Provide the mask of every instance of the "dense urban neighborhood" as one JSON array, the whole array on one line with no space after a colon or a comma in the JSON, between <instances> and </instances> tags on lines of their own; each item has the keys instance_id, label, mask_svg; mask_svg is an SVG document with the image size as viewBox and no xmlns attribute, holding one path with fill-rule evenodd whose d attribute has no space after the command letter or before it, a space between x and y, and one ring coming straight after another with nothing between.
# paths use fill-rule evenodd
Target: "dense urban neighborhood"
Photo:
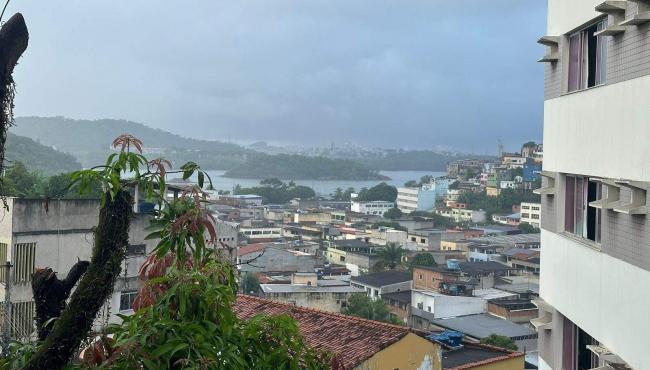
<instances>
[{"instance_id":1,"label":"dense urban neighborhood","mask_svg":"<svg viewBox=\"0 0 650 370\"><path fill-rule=\"evenodd\" d=\"M6 1L0 19L0 370L119 369L507 370L650 370L650 353L645 349L650 299L643 293L650 288L649 216L650 154L645 145L650 81L650 1L547 0L546 32L537 40L543 77L543 138L521 134L516 145L501 142L502 131L476 129L493 152L446 150L446 143L400 149L355 143L352 127L343 140L327 142L333 127L310 127L315 145L248 140L247 144L181 136L187 127L177 129L178 134L119 119L91 120L34 116L14 117L18 61L33 57L29 21L19 12L3 18L10 1ZM384 51L382 63L365 58L355 73L404 74L406 59ZM302 76L300 84L340 83L339 70L327 69L314 76ZM372 108L374 120L407 104L392 101ZM248 95L263 111L288 111L286 106ZM399 126L410 141L426 135L411 126L410 117ZM350 113L310 107L309 114L345 117ZM431 83L418 79L409 95L430 88ZM210 98L212 105L233 93L221 91ZM357 91L344 93L345 105L358 99ZM377 127L378 135L388 135L390 128ZM450 127L460 121L447 117Z\"/></svg>"}]
</instances>

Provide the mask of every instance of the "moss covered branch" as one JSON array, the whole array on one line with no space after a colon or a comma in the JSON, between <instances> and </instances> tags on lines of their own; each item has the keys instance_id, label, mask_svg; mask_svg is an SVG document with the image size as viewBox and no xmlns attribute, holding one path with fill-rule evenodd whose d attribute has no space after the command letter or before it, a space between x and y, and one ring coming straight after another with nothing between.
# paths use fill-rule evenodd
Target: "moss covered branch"
<instances>
[{"instance_id":1,"label":"moss covered branch","mask_svg":"<svg viewBox=\"0 0 650 370\"><path fill-rule=\"evenodd\" d=\"M130 222L132 215L132 196L127 192L122 190L116 193L112 200L110 196L105 195L106 199L100 210L99 221L95 234L95 242L91 261L77 288L72 294L71 299L38 351L31 359L25 368L31 370L54 370L63 368L69 361L91 329L97 314L103 305L112 294L115 282L121 271L122 262L125 256L125 250L128 243L128 234Z\"/></svg>"}]
</instances>

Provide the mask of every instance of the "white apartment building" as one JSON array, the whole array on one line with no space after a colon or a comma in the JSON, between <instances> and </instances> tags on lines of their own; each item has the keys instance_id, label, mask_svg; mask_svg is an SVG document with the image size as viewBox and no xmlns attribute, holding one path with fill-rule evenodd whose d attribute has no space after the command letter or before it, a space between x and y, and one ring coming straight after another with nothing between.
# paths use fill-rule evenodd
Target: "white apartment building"
<instances>
[{"instance_id":1,"label":"white apartment building","mask_svg":"<svg viewBox=\"0 0 650 370\"><path fill-rule=\"evenodd\" d=\"M375 215L382 216L387 211L395 207L395 203L386 201L351 201L351 211L354 212L369 215Z\"/></svg>"},{"instance_id":2,"label":"white apartment building","mask_svg":"<svg viewBox=\"0 0 650 370\"><path fill-rule=\"evenodd\" d=\"M520 205L521 212L520 210L521 217L520 222L529 224L537 228L541 227L541 203L536 203L522 202Z\"/></svg>"},{"instance_id":3,"label":"white apartment building","mask_svg":"<svg viewBox=\"0 0 650 370\"><path fill-rule=\"evenodd\" d=\"M36 268L51 267L59 279L64 279L70 269L79 259L89 261L92 254L94 229L97 225L100 205L100 200L49 200L8 198L9 210L4 212L0 220L0 263L10 261L14 267L8 277L4 269L0 269L0 299L4 299L8 286L11 294L12 310L12 338L23 339L30 337L34 332L34 300L31 284L32 274ZM108 303L101 311L96 323L100 325L106 322L119 322L118 314L132 314L131 306L139 288L138 271L146 256L157 244L157 240L146 240L149 215L135 212L129 231L129 241L122 273L116 282L113 294ZM7 285L7 278L11 279Z\"/></svg>"},{"instance_id":4,"label":"white apartment building","mask_svg":"<svg viewBox=\"0 0 650 370\"><path fill-rule=\"evenodd\" d=\"M540 369L574 370L583 369L650 369L650 351L648 347L650 292L650 219L647 199L650 177L650 152L648 148L650 105L650 1L548 0L548 33L537 41L546 46L546 54L540 61L545 63L544 140L544 164L542 194L540 299L540 317L532 321L539 331Z\"/></svg>"},{"instance_id":5,"label":"white apartment building","mask_svg":"<svg viewBox=\"0 0 650 370\"><path fill-rule=\"evenodd\" d=\"M437 198L443 198L447 193L449 184L449 180L444 177L434 179L431 184L425 184L419 187L399 187L396 202L397 207L404 213L411 213L417 211L429 211L435 208L435 203Z\"/></svg>"},{"instance_id":6,"label":"white apartment building","mask_svg":"<svg viewBox=\"0 0 650 370\"><path fill-rule=\"evenodd\" d=\"M450 218L457 222L462 222L481 223L486 221L486 212L482 210L476 210L453 208L449 208L445 209L440 209L436 210L436 213L444 217Z\"/></svg>"}]
</instances>

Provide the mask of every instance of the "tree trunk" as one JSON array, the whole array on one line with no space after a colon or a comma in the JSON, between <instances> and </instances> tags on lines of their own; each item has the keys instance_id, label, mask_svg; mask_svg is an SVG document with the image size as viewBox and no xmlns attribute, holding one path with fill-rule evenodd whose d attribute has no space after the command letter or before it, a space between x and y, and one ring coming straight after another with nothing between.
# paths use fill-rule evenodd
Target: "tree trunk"
<instances>
[{"instance_id":1,"label":"tree trunk","mask_svg":"<svg viewBox=\"0 0 650 370\"><path fill-rule=\"evenodd\" d=\"M61 280L57 278L56 274L51 268L39 269L32 276L32 288L35 304L36 315L35 319L38 335L38 339L41 341L45 340L52 328L52 324L47 322L51 319L60 317L72 289L88 268L89 261L78 261L70 270L65 279Z\"/></svg>"},{"instance_id":2,"label":"tree trunk","mask_svg":"<svg viewBox=\"0 0 650 370\"><path fill-rule=\"evenodd\" d=\"M2 174L4 166L5 145L8 129L13 123L13 114L14 82L12 76L13 71L20 57L27 48L29 35L23 16L19 12L8 20L0 29L0 174Z\"/></svg>"},{"instance_id":3,"label":"tree trunk","mask_svg":"<svg viewBox=\"0 0 650 370\"><path fill-rule=\"evenodd\" d=\"M79 347L82 340L86 338L99 311L103 305L112 294L115 282L121 271L121 265L124 258L127 244L129 227L132 216L132 197L127 191L120 191L112 201L107 193L106 200L100 210L99 222L95 234L95 243L93 249L93 253L89 267L60 317L55 323L50 333L26 366L25 370L55 370L63 368L69 361Z\"/></svg>"}]
</instances>

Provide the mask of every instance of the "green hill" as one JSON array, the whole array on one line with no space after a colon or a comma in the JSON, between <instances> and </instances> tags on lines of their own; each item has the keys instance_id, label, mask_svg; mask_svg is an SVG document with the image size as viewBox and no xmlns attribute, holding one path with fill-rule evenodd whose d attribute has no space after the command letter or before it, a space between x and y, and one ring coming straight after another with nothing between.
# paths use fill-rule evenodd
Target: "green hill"
<instances>
[{"instance_id":1,"label":"green hill","mask_svg":"<svg viewBox=\"0 0 650 370\"><path fill-rule=\"evenodd\" d=\"M161 156L171 160L175 164L184 163L189 160L195 161L207 170L228 169L242 163L251 151L238 145L218 141L200 140L184 137L161 130L148 127L142 124L130 121L109 119L93 120L77 120L60 117L20 117L16 119L16 126L11 129L14 133L31 138L45 145L73 154L85 168L104 162L107 155L111 150L110 145L114 138L124 133L132 134L143 141L146 149L144 153L151 157Z\"/></svg>"},{"instance_id":2,"label":"green hill","mask_svg":"<svg viewBox=\"0 0 650 370\"><path fill-rule=\"evenodd\" d=\"M342 159L333 159L322 157L309 157L298 155L290 155L286 154L274 155L258 154L250 157L248 161L226 172L224 176L235 178L276 178L288 180L300 180L304 179L317 180L385 180L389 178L356 162Z\"/></svg>"},{"instance_id":3,"label":"green hill","mask_svg":"<svg viewBox=\"0 0 650 370\"><path fill-rule=\"evenodd\" d=\"M81 169L81 165L72 155L58 151L50 147L41 144L27 137L19 136L9 131L6 144L6 157L7 165L11 165L12 161L21 161L29 171L38 171L46 175L51 175L63 172L68 172Z\"/></svg>"}]
</instances>

